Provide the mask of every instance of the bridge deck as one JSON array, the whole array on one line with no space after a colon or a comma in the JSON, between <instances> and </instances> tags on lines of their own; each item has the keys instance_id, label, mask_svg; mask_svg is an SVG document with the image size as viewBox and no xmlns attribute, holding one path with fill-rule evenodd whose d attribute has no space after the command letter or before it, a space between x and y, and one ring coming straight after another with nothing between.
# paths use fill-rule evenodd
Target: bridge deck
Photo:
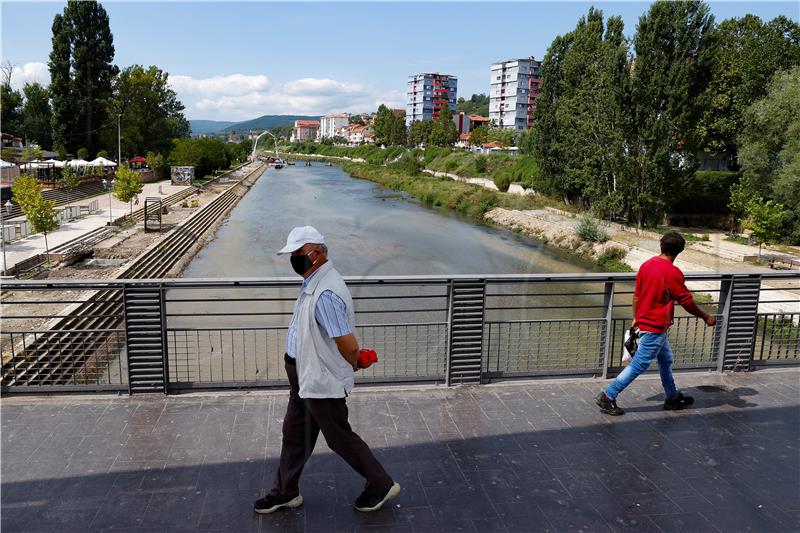
<instances>
[{"instance_id":1,"label":"bridge deck","mask_svg":"<svg viewBox=\"0 0 800 533\"><path fill-rule=\"evenodd\" d=\"M619 399L627 414L616 419L600 414L591 401L604 382L588 380L547 381L461 388L359 390L349 401L352 425L374 449L404 490L390 507L372 515L360 515L350 505L361 489L361 480L320 441L300 484L306 503L299 509L261 517L251 512L251 504L270 484L279 452L285 393L258 392L175 396L7 398L2 399L2 531L275 531L471 531L798 531L800 525L800 369L783 369L731 375L696 373L678 375L677 382L697 399L693 410L665 413L657 376L642 376Z\"/></svg>"}]
</instances>

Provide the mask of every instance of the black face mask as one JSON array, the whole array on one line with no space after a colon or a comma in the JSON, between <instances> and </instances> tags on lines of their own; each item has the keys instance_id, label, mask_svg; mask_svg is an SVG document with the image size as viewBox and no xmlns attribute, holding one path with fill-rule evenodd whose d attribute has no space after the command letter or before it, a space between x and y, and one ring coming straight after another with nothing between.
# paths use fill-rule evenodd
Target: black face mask
<instances>
[{"instance_id":1,"label":"black face mask","mask_svg":"<svg viewBox=\"0 0 800 533\"><path fill-rule=\"evenodd\" d=\"M293 269L297 274L301 276L307 272L314 264L308 256L309 255L294 255L290 257L291 265Z\"/></svg>"}]
</instances>

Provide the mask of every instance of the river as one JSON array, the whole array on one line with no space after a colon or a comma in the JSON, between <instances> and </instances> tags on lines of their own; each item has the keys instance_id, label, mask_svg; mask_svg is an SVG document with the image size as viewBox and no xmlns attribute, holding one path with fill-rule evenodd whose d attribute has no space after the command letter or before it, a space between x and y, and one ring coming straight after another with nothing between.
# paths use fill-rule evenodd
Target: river
<instances>
[{"instance_id":1,"label":"river","mask_svg":"<svg viewBox=\"0 0 800 533\"><path fill-rule=\"evenodd\" d=\"M442 209L427 208L410 196L383 188L371 182L352 178L337 166L328 167L316 162L312 167L297 165L277 170L270 168L239 203L217 233L216 238L201 250L184 272L184 276L196 278L293 276L288 257L275 255L283 245L290 230L296 226L313 225L325 236L330 258L343 275L519 274L524 273L582 272L596 269L590 264L504 229L481 225Z\"/></svg>"}]
</instances>

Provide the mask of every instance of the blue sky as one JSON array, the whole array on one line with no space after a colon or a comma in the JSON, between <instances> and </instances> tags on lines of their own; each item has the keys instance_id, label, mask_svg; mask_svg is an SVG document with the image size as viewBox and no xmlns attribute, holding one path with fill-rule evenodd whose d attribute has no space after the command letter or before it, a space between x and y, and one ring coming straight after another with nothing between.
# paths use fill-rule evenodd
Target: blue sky
<instances>
[{"instance_id":1,"label":"blue sky","mask_svg":"<svg viewBox=\"0 0 800 533\"><path fill-rule=\"evenodd\" d=\"M571 30L592 4L608 15L622 15L627 35L633 35L639 16L648 10L649 2L472 2L468 3L308 2L281 3L261 2L106 2L116 49L115 62L122 67L133 64L156 65L170 73L174 87L187 107L186 116L192 119L242 120L265 114L316 114L337 111L373 111L381 101L397 107L403 105L406 76L417 72L436 71L459 76L459 96L488 91L489 67L494 61L532 55L542 59L553 37ZM14 85L18 86L28 80L48 81L46 65L50 49L52 17L63 9L64 2L3 2L0 7L2 18L2 60L15 64ZM767 20L781 14L800 20L799 2L750 2L709 2L717 21L751 12Z\"/></svg>"}]
</instances>

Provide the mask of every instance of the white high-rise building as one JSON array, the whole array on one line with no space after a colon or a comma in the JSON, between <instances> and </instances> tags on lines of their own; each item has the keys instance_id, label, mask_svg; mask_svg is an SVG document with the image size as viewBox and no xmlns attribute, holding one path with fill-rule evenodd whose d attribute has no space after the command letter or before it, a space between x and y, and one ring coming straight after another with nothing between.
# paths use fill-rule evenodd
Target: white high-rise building
<instances>
[{"instance_id":1,"label":"white high-rise building","mask_svg":"<svg viewBox=\"0 0 800 533\"><path fill-rule=\"evenodd\" d=\"M322 116L320 119L320 127L317 134L318 139L331 138L338 135L337 131L340 131L348 125L349 121L349 114L335 114Z\"/></svg>"},{"instance_id":2,"label":"white high-rise building","mask_svg":"<svg viewBox=\"0 0 800 533\"><path fill-rule=\"evenodd\" d=\"M536 103L541 81L540 62L532 57L499 62L492 64L491 69L489 118L492 124L497 127L511 128L522 132L533 125Z\"/></svg>"},{"instance_id":3,"label":"white high-rise building","mask_svg":"<svg viewBox=\"0 0 800 533\"><path fill-rule=\"evenodd\" d=\"M431 120L437 120L443 106L448 104L454 115L456 110L457 90L457 77L438 73L424 73L415 75L409 77L407 89L406 125L410 126L414 121Z\"/></svg>"}]
</instances>

